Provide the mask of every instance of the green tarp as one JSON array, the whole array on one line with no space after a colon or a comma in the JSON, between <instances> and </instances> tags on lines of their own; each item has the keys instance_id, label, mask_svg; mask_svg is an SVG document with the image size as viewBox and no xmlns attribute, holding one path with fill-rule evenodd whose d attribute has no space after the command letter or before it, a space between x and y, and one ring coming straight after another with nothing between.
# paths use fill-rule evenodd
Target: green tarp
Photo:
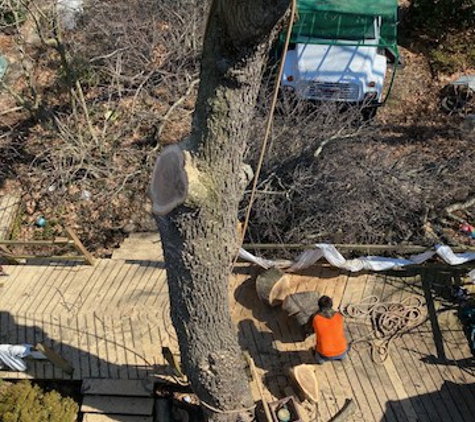
<instances>
[{"instance_id":1,"label":"green tarp","mask_svg":"<svg viewBox=\"0 0 475 422\"><path fill-rule=\"evenodd\" d=\"M396 17L397 13L397 0L297 0L297 9L300 11L308 11L312 12L316 11L327 12L337 12L354 14L358 15L381 16L392 16Z\"/></svg>"},{"instance_id":2,"label":"green tarp","mask_svg":"<svg viewBox=\"0 0 475 422\"><path fill-rule=\"evenodd\" d=\"M312 43L312 39L328 40L328 43L340 44L345 41L364 43L374 41L375 35L374 18L381 17L381 31L378 45L390 48L396 52L397 28L397 0L297 0L297 6L298 16L292 31L292 42Z\"/></svg>"}]
</instances>

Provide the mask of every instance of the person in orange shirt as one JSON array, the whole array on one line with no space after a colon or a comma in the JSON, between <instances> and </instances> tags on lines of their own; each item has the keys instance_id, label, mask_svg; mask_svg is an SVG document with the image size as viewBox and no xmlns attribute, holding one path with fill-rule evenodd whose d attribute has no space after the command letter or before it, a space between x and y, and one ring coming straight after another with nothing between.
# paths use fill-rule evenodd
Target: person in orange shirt
<instances>
[{"instance_id":1,"label":"person in orange shirt","mask_svg":"<svg viewBox=\"0 0 475 422\"><path fill-rule=\"evenodd\" d=\"M321 364L329 360L341 360L346 357L348 350L348 345L344 333L343 318L342 314L333 310L333 302L331 298L327 296L323 296L318 300L319 310L313 320L313 326L316 338L316 347L315 356L317 363Z\"/></svg>"}]
</instances>

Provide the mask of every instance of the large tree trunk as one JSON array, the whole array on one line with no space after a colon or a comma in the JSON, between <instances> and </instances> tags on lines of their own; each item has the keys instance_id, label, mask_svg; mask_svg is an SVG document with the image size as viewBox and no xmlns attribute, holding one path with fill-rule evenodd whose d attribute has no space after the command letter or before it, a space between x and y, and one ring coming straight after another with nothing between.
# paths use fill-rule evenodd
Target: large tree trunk
<instances>
[{"instance_id":1,"label":"large tree trunk","mask_svg":"<svg viewBox=\"0 0 475 422\"><path fill-rule=\"evenodd\" d=\"M196 394L205 403L224 412L214 412L205 406L209 419L216 422L250 420L246 412L232 412L253 406L245 369L245 364L229 312L228 289L231 266L238 247L236 235L238 203L243 193L239 180L243 155L263 69L269 49L272 30L288 8L289 0L213 0L205 37L202 61L201 80L190 138L182 146L188 161L195 170L187 175L201 186L199 198L194 198L191 191L187 201L164 217L156 217L164 249L170 296L172 321L177 332L184 369Z\"/></svg>"}]
</instances>

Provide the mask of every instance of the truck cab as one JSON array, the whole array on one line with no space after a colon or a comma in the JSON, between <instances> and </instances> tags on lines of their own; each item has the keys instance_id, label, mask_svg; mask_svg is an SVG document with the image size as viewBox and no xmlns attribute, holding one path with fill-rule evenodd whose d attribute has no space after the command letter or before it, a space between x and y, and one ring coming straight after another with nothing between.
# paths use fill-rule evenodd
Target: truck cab
<instances>
[{"instance_id":1,"label":"truck cab","mask_svg":"<svg viewBox=\"0 0 475 422\"><path fill-rule=\"evenodd\" d=\"M284 89L291 90L300 99L316 101L327 101L357 104L375 109L385 101L384 89L387 72L387 58L384 52L389 49L392 57L397 57L396 32L397 0L297 0L298 15L291 34L291 43L284 59L284 70L281 83Z\"/></svg>"}]
</instances>

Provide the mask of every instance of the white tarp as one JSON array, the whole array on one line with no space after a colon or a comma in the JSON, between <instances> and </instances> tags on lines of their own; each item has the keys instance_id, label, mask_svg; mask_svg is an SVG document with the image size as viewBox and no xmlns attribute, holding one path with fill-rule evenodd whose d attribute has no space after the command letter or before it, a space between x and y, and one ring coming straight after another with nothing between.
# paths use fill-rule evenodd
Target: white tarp
<instances>
[{"instance_id":1,"label":"white tarp","mask_svg":"<svg viewBox=\"0 0 475 422\"><path fill-rule=\"evenodd\" d=\"M239 257L247 261L252 262L261 267L267 269L275 266L275 262L274 261L261 258L257 257L249 252L242 248L241 248L239 252Z\"/></svg>"},{"instance_id":2,"label":"white tarp","mask_svg":"<svg viewBox=\"0 0 475 422\"><path fill-rule=\"evenodd\" d=\"M24 363L23 358L30 357L34 359L38 359L42 360L47 358L42 352L35 350L33 346L29 344L14 345L10 344L0 344L0 369L6 367L13 370L22 372L26 371L27 367L25 361Z\"/></svg>"},{"instance_id":3,"label":"white tarp","mask_svg":"<svg viewBox=\"0 0 475 422\"><path fill-rule=\"evenodd\" d=\"M19 345L4 344L0 344L0 369L3 369L5 366L13 370L22 372L26 371L27 367L25 363L22 358L29 357L32 353L32 346L27 344Z\"/></svg>"},{"instance_id":4,"label":"white tarp","mask_svg":"<svg viewBox=\"0 0 475 422\"><path fill-rule=\"evenodd\" d=\"M358 272L363 270L374 271L383 271L416 264L422 264L436 255L443 259L448 265L458 265L475 260L475 252L468 252L455 254L449 246L443 245L439 245L435 246L434 250L429 250L420 254L411 256L407 259L370 256L347 260L337 250L334 245L328 244L316 244L315 248L304 251L292 264L289 268L289 271L297 271L307 268L315 263L323 257L333 266L352 272ZM256 264L267 269L276 265L276 261L269 260L257 257L241 248L239 256L243 259ZM468 274L472 281L475 282L475 269Z\"/></svg>"}]
</instances>

